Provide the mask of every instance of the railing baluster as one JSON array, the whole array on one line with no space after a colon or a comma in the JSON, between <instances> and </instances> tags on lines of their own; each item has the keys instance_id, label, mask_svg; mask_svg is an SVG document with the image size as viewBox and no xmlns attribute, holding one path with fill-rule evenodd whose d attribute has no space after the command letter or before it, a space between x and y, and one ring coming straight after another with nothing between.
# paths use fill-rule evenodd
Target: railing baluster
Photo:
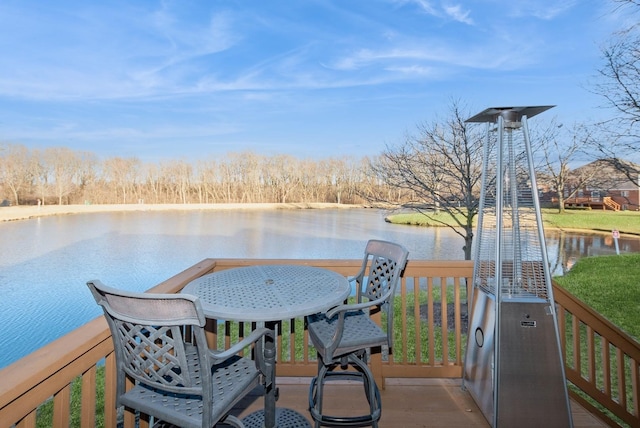
<instances>
[{"instance_id":1,"label":"railing baluster","mask_svg":"<svg viewBox=\"0 0 640 428\"><path fill-rule=\"evenodd\" d=\"M403 364L407 364L407 350L409 345L408 341L407 318L406 314L408 310L407 305L407 278L405 277L400 280L400 314L395 314L394 324L399 323L400 325L400 330L402 333L400 339L400 346L394 339L394 348L397 346L400 350L400 356L395 348L393 354L389 358L389 363L394 363L399 362ZM413 285L415 296L416 278L411 278ZM415 317L415 304L414 302L413 311ZM400 319L398 322L398 316Z\"/></svg>"},{"instance_id":2,"label":"railing baluster","mask_svg":"<svg viewBox=\"0 0 640 428\"><path fill-rule=\"evenodd\" d=\"M595 355L594 338L594 332L591 327L587 326L586 330L587 336L587 355L588 373L589 379L597 388L596 369Z\"/></svg>"},{"instance_id":3,"label":"railing baluster","mask_svg":"<svg viewBox=\"0 0 640 428\"><path fill-rule=\"evenodd\" d=\"M305 327L303 334L303 364L308 365L311 360L309 343L309 339L308 332Z\"/></svg>"},{"instance_id":4,"label":"railing baluster","mask_svg":"<svg viewBox=\"0 0 640 428\"><path fill-rule=\"evenodd\" d=\"M625 366L624 355L623 351L619 348L616 349L617 370L618 392L618 400L621 405L625 408L627 408L626 401L627 400L626 393L626 387Z\"/></svg>"},{"instance_id":5,"label":"railing baluster","mask_svg":"<svg viewBox=\"0 0 640 428\"><path fill-rule=\"evenodd\" d=\"M428 347L429 351L428 356L429 366L435 366L435 339L434 316L433 318L434 311L433 288L433 278L428 276L427 281L427 299L428 315L429 313L427 324L428 322Z\"/></svg>"},{"instance_id":6,"label":"railing baluster","mask_svg":"<svg viewBox=\"0 0 640 428\"><path fill-rule=\"evenodd\" d=\"M408 346L405 346L405 354L403 361L407 364L413 361L416 365L420 365L424 359L422 358L423 348L422 333L424 329L423 324L420 322L421 318L421 304L420 281L420 277L413 277L413 315L415 328L414 331L414 339L415 345L412 358L409 358ZM405 327L407 323L406 316L402 316Z\"/></svg>"},{"instance_id":7,"label":"railing baluster","mask_svg":"<svg viewBox=\"0 0 640 428\"><path fill-rule=\"evenodd\" d=\"M54 395L53 402L53 428L66 428L70 426L70 408L71 384L67 385Z\"/></svg>"},{"instance_id":8,"label":"railing baluster","mask_svg":"<svg viewBox=\"0 0 640 428\"><path fill-rule=\"evenodd\" d=\"M632 411L634 415L640 419L640 361L634 360L633 359L629 362L631 363L631 368L632 386L633 396Z\"/></svg>"},{"instance_id":9,"label":"railing baluster","mask_svg":"<svg viewBox=\"0 0 640 428\"><path fill-rule=\"evenodd\" d=\"M562 305L557 305L557 311L559 331L560 341L562 354L562 358L565 364L567 364L567 353L566 346L567 348L566 334L566 330L564 327L566 324L566 310Z\"/></svg>"},{"instance_id":10,"label":"railing baluster","mask_svg":"<svg viewBox=\"0 0 640 428\"><path fill-rule=\"evenodd\" d=\"M104 415L105 427L115 427L117 424L117 413L115 405L116 389L116 371L115 354L112 350L105 358L105 380L104 403Z\"/></svg>"},{"instance_id":11,"label":"railing baluster","mask_svg":"<svg viewBox=\"0 0 640 428\"><path fill-rule=\"evenodd\" d=\"M455 318L455 323L454 327L455 335L455 344L456 348L455 359L455 364L462 366L462 343L461 320L462 311L461 306L461 295L460 278L456 277L454 280L454 296Z\"/></svg>"},{"instance_id":12,"label":"railing baluster","mask_svg":"<svg viewBox=\"0 0 640 428\"><path fill-rule=\"evenodd\" d=\"M603 391L607 396L611 397L611 378L610 343L607 339L603 337L602 342L602 351L601 349L602 357L603 381Z\"/></svg>"},{"instance_id":13,"label":"railing baluster","mask_svg":"<svg viewBox=\"0 0 640 428\"><path fill-rule=\"evenodd\" d=\"M440 291L441 321L441 336L442 348L441 363L444 367L449 365L449 354L448 331L448 318L447 314L448 310L447 305L448 301L447 298L447 278L440 277Z\"/></svg>"},{"instance_id":14,"label":"railing baluster","mask_svg":"<svg viewBox=\"0 0 640 428\"><path fill-rule=\"evenodd\" d=\"M97 370L96 366L93 366L82 375L81 394L81 427L95 427L96 407L96 374Z\"/></svg>"},{"instance_id":15,"label":"railing baluster","mask_svg":"<svg viewBox=\"0 0 640 428\"><path fill-rule=\"evenodd\" d=\"M573 351L573 359L574 369L582 376L581 359L580 331L579 323L580 325L580 321L575 314L572 317Z\"/></svg>"}]
</instances>

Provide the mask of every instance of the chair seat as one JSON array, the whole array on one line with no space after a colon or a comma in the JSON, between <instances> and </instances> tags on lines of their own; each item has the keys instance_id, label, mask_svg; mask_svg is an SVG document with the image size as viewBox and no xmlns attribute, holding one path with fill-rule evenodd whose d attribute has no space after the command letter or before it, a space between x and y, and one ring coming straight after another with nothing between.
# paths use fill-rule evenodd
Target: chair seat
<instances>
[{"instance_id":1,"label":"chair seat","mask_svg":"<svg viewBox=\"0 0 640 428\"><path fill-rule=\"evenodd\" d=\"M182 427L201 427L202 403L201 397L192 395L169 393L151 388L145 385L138 384L119 398L120 404L140 410L144 413L156 415L160 420ZM254 362L246 358L234 356L220 364L212 366L213 398L212 402L213 414L226 415L232 408L237 399L253 389L259 384L259 373ZM189 362L189 369L197 384L201 384L200 377L201 373L198 360L195 356L197 350L195 346L189 344L186 348Z\"/></svg>"},{"instance_id":2,"label":"chair seat","mask_svg":"<svg viewBox=\"0 0 640 428\"><path fill-rule=\"evenodd\" d=\"M345 313L345 320L342 338L333 354L332 358L339 357L343 355L360 349L383 345L387 344L387 333L382 330L370 317L367 313L361 310ZM329 319L323 314L316 314L307 317L308 329L312 343L323 358L326 358L326 349L331 343L335 334L338 322L338 316Z\"/></svg>"}]
</instances>

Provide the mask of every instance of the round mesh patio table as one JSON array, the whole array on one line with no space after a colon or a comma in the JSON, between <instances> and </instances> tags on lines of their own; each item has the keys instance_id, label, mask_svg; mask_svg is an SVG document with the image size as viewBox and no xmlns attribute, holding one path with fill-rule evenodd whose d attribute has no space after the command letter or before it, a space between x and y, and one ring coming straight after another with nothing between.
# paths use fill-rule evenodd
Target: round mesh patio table
<instances>
[{"instance_id":1,"label":"round mesh patio table","mask_svg":"<svg viewBox=\"0 0 640 428\"><path fill-rule=\"evenodd\" d=\"M199 297L205 314L209 319L250 322L264 322L267 327L274 329L274 323L282 320L295 318L322 312L342 303L349 296L351 289L349 282L344 276L326 269L302 265L256 265L222 270L204 275L192 281L183 288L182 293L191 294ZM264 410L253 413L245 418L247 426L252 427L259 426L289 428L310 426L304 416L290 409L275 408L276 390L275 385L266 392ZM273 341L267 340L265 344L265 355L275 355Z\"/></svg>"},{"instance_id":2,"label":"round mesh patio table","mask_svg":"<svg viewBox=\"0 0 640 428\"><path fill-rule=\"evenodd\" d=\"M350 285L345 277L335 272L325 269L301 265L257 265L223 270L205 275L190 282L181 292L199 296L207 317L225 320L255 322L279 321L313 314L325 311L343 302L350 295Z\"/></svg>"}]
</instances>

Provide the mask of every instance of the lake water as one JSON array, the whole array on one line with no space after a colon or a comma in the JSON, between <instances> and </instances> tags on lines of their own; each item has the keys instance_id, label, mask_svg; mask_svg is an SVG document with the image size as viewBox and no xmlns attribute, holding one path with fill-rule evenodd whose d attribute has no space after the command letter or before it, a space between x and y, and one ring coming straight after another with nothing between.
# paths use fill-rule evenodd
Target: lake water
<instances>
[{"instance_id":1,"label":"lake water","mask_svg":"<svg viewBox=\"0 0 640 428\"><path fill-rule=\"evenodd\" d=\"M389 240L406 245L412 259L463 260L463 239L448 228L426 228L392 225L384 221L385 212L371 209L348 209L344 210L263 210L137 212L70 215L0 223L0 326L0 368L5 366L102 314L85 285L87 280L98 279L109 285L134 291L143 291L206 258L282 258L305 259L361 258L366 241L373 238ZM546 238L550 261L556 275L585 255L616 254L610 235L577 235L548 232ZM620 252L640 252L640 239L619 239Z\"/></svg>"}]
</instances>

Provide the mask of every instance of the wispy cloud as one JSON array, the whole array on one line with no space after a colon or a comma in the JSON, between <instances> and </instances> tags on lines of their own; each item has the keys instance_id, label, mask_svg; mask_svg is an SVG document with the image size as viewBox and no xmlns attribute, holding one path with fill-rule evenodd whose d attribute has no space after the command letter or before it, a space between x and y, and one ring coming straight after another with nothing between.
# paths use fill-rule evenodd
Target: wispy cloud
<instances>
[{"instance_id":1,"label":"wispy cloud","mask_svg":"<svg viewBox=\"0 0 640 428\"><path fill-rule=\"evenodd\" d=\"M473 20L470 17L471 12L468 9L464 10L462 6L458 4L454 5L449 5L444 6L444 10L447 15L455 20L455 21L470 25L474 24Z\"/></svg>"},{"instance_id":2,"label":"wispy cloud","mask_svg":"<svg viewBox=\"0 0 640 428\"><path fill-rule=\"evenodd\" d=\"M391 0L391 1L400 5L410 4L416 6L423 12L429 15L438 16L439 12L432 2L428 0Z\"/></svg>"},{"instance_id":3,"label":"wispy cloud","mask_svg":"<svg viewBox=\"0 0 640 428\"><path fill-rule=\"evenodd\" d=\"M412 41L413 48L409 47L407 43L401 43L391 48L384 48L376 50L372 48L362 49L350 55L338 59L331 65L338 70L355 70L369 68L383 67L387 70L429 70L429 74L434 74L434 69L441 67L449 68L454 67L463 67L473 69L488 69L507 68L512 69L520 67L530 62L532 58L527 58L526 49L516 45L517 40L510 44L506 44L499 40L488 43L479 43L472 45L451 44L445 41L433 40L424 40L420 42ZM426 74L422 72L417 74L424 76Z\"/></svg>"},{"instance_id":4,"label":"wispy cloud","mask_svg":"<svg viewBox=\"0 0 640 428\"><path fill-rule=\"evenodd\" d=\"M209 14L196 21L178 19L175 9L167 9L167 3L162 3L159 10L145 9L129 5L118 11L111 11L100 8L74 11L71 17L54 10L47 13L35 11L33 32L17 31L18 36L23 35L23 49L17 49L11 57L0 60L3 70L0 80L0 94L13 97L37 99L68 99L89 98L107 99L144 97L159 92L167 93L194 90L193 77L207 73L206 58L231 48L241 37L235 32L233 15L224 11ZM40 33L37 47L29 47L27 36Z\"/></svg>"},{"instance_id":5,"label":"wispy cloud","mask_svg":"<svg viewBox=\"0 0 640 428\"><path fill-rule=\"evenodd\" d=\"M390 66L385 68L385 70L411 77L418 77L416 76L427 77L433 76L436 74L433 67L429 67L416 65L411 65L409 66Z\"/></svg>"},{"instance_id":6,"label":"wispy cloud","mask_svg":"<svg viewBox=\"0 0 640 428\"><path fill-rule=\"evenodd\" d=\"M504 5L509 12L510 16L520 18L532 17L543 20L551 20L567 12L576 6L579 0L543 0L539 1L526 1L522 2L506 1Z\"/></svg>"},{"instance_id":7,"label":"wispy cloud","mask_svg":"<svg viewBox=\"0 0 640 428\"><path fill-rule=\"evenodd\" d=\"M164 8L155 12L150 16L155 30L154 38L162 37L157 54L166 67L227 50L233 46L241 38L237 32L233 30L234 24L234 16L228 12L212 13L210 17L202 23L176 19L176 9L168 10Z\"/></svg>"},{"instance_id":8,"label":"wispy cloud","mask_svg":"<svg viewBox=\"0 0 640 428\"><path fill-rule=\"evenodd\" d=\"M416 7L420 12L434 17L470 25L474 23L470 16L472 11L461 4L454 4L447 1L411 0L391 0L399 5L410 5Z\"/></svg>"}]
</instances>

